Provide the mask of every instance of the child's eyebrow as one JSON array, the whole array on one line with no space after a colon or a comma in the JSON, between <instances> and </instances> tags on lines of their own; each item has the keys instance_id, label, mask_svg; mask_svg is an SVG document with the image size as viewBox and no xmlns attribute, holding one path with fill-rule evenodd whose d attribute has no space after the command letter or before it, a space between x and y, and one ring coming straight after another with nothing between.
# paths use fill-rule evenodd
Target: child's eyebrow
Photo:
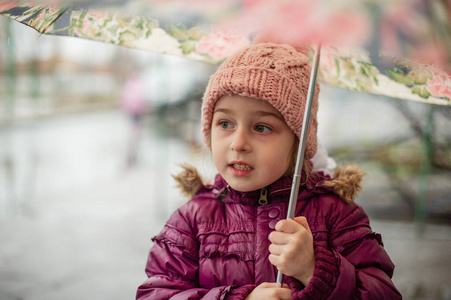
<instances>
[{"instance_id":1,"label":"child's eyebrow","mask_svg":"<svg viewBox=\"0 0 451 300\"><path fill-rule=\"evenodd\" d=\"M275 113L261 110L262 111L257 111L253 112L253 115L256 115L260 117L271 116L276 118L280 120L285 122L284 118L281 116ZM233 110L232 109L224 108L218 108L214 110L214 114L218 112L228 114L233 114Z\"/></svg>"},{"instance_id":2,"label":"child's eyebrow","mask_svg":"<svg viewBox=\"0 0 451 300\"><path fill-rule=\"evenodd\" d=\"M225 113L232 113L232 110L230 109L222 108L218 108L214 110L214 113L220 112Z\"/></svg>"},{"instance_id":3,"label":"child's eyebrow","mask_svg":"<svg viewBox=\"0 0 451 300\"><path fill-rule=\"evenodd\" d=\"M283 117L275 113L264 111L256 111L255 114L259 116L271 116L283 121L285 121Z\"/></svg>"}]
</instances>

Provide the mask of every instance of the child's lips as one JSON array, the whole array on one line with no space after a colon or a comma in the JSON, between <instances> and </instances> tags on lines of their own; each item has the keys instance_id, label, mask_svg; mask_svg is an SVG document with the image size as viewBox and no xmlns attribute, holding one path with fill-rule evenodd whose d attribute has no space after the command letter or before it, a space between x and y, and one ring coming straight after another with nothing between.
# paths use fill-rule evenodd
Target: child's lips
<instances>
[{"instance_id":1,"label":"child's lips","mask_svg":"<svg viewBox=\"0 0 451 300\"><path fill-rule=\"evenodd\" d=\"M233 175L236 176L241 177L249 175L249 174L255 169L248 164L243 162L233 162L229 164L229 168Z\"/></svg>"}]
</instances>

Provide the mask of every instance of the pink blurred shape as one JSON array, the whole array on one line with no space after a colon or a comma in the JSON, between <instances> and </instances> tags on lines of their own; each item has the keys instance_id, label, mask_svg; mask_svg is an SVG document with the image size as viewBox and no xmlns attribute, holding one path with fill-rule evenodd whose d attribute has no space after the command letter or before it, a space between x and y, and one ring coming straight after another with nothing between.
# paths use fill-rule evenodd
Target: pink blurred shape
<instances>
[{"instance_id":1,"label":"pink blurred shape","mask_svg":"<svg viewBox=\"0 0 451 300\"><path fill-rule=\"evenodd\" d=\"M147 104L144 93L143 84L141 79L138 74L132 74L127 80L124 85L122 93L121 102L121 106L129 115L137 116L141 115L146 112Z\"/></svg>"},{"instance_id":2,"label":"pink blurred shape","mask_svg":"<svg viewBox=\"0 0 451 300\"><path fill-rule=\"evenodd\" d=\"M241 48L246 46L250 44L250 41L245 35L234 32L235 31L221 29L217 28L212 31L209 35L202 37L197 45L196 50L197 52L202 53L209 54L212 58L217 60L221 60L231 55L237 51Z\"/></svg>"}]
</instances>

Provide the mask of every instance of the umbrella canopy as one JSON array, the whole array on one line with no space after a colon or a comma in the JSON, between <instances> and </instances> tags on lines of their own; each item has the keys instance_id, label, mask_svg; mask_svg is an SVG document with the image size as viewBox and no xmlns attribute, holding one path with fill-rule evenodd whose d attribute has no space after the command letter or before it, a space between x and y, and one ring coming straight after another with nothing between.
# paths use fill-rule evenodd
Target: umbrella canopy
<instances>
[{"instance_id":1,"label":"umbrella canopy","mask_svg":"<svg viewBox=\"0 0 451 300\"><path fill-rule=\"evenodd\" d=\"M329 0L316 1L294 0L273 1L269 0L228 0L216 1L198 0L182 1L178 0L82 1L56 1L49 2L0 1L0 13L35 29L44 34L72 36L161 53L171 54L216 64L222 61L238 49L252 42L254 36L263 36L265 40L295 44L314 44L320 41L323 43L318 79L325 83L353 90L441 105L451 105L451 27L450 22L451 8L446 1L401 0L381 1L366 1L344 0L338 4Z\"/></svg>"}]
</instances>

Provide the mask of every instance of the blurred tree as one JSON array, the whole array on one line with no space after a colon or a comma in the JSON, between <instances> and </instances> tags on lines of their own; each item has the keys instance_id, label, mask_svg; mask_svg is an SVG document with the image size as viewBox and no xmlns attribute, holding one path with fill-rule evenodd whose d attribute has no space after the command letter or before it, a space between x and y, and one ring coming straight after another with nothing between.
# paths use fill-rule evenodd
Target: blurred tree
<instances>
[{"instance_id":1,"label":"blurred tree","mask_svg":"<svg viewBox=\"0 0 451 300\"><path fill-rule=\"evenodd\" d=\"M391 189L395 191L408 210L408 215L421 225L426 220L451 222L451 133L448 129L451 124L451 107L442 107L438 109L432 105L416 105L406 101L393 101L393 108L398 110L401 114L407 120L411 130L398 138L377 144L363 145L351 150L346 147L340 147L330 152L333 157L356 162L369 162L376 163L388 179L387 181Z\"/></svg>"},{"instance_id":2,"label":"blurred tree","mask_svg":"<svg viewBox=\"0 0 451 300\"><path fill-rule=\"evenodd\" d=\"M16 94L16 68L15 45L15 39L12 33L13 28L11 23L15 21L10 20L6 20L4 30L6 32L5 55L3 61L5 65L5 68L3 73L4 81L3 111L4 121L10 121L14 116L14 110Z\"/></svg>"}]
</instances>

